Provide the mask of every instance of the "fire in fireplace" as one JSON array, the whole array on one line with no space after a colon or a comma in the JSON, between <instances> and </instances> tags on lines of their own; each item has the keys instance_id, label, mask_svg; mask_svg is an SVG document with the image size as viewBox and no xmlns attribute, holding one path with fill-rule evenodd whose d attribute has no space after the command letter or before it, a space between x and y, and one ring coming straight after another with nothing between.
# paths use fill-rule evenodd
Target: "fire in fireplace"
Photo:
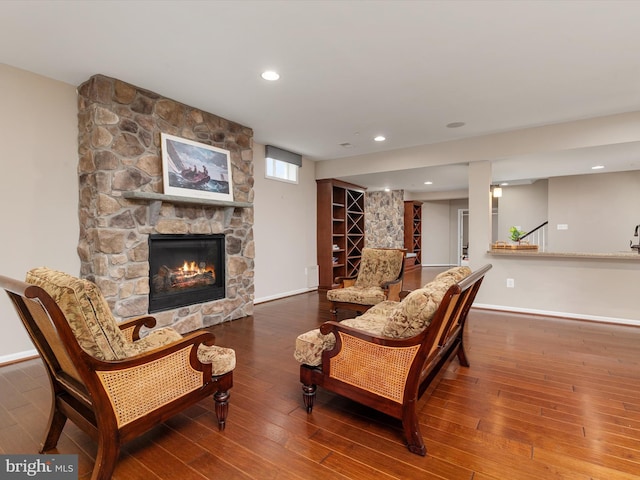
<instances>
[{"instance_id":1,"label":"fire in fireplace","mask_svg":"<svg viewBox=\"0 0 640 480\"><path fill-rule=\"evenodd\" d=\"M212 235L149 235L149 264L150 268L149 281L149 313L225 298L225 239L222 233Z\"/></svg>"}]
</instances>

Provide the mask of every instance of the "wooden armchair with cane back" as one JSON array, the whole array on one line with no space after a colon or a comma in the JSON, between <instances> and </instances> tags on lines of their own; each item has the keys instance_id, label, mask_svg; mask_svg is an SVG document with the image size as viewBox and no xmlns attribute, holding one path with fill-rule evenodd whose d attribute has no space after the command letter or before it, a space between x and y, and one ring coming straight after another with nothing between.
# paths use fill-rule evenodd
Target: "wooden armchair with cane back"
<instances>
[{"instance_id":1,"label":"wooden armchair with cane back","mask_svg":"<svg viewBox=\"0 0 640 480\"><path fill-rule=\"evenodd\" d=\"M334 280L340 287L332 289L327 292L327 298L331 303L330 311L334 320L337 320L337 308L353 310L359 313L363 313L373 306L386 300L398 301L403 282L405 250L388 248L363 248L362 255L357 276L349 277L338 277Z\"/></svg>"},{"instance_id":2,"label":"wooden armchair with cane back","mask_svg":"<svg viewBox=\"0 0 640 480\"><path fill-rule=\"evenodd\" d=\"M401 420L409 450L420 455L426 455L426 448L420 432L417 405L418 401L430 385L434 385L445 365L456 355L462 366L469 366L463 345L464 326L467 316L484 276L492 265L487 265L472 273L468 267L456 267L438 275L434 281L410 293L399 302L385 301L371 308L361 316L339 322L331 321L323 323L319 328L299 335L296 341L294 356L300 363L300 380L302 384L304 404L308 413L312 413L317 385Z\"/></svg>"},{"instance_id":3,"label":"wooden armchair with cane back","mask_svg":"<svg viewBox=\"0 0 640 480\"><path fill-rule=\"evenodd\" d=\"M45 268L28 271L26 283L0 275L0 287L6 291L45 364L52 390L52 404L47 430L41 448L41 454L55 448L68 418L97 441L97 453L91 480L108 480L112 476L122 445L191 405L213 395L219 428L224 430L228 409L229 390L232 386L235 355L234 350L213 345L215 338L211 333L194 333L183 336L171 328L157 329L140 339L141 327L151 328L155 326L154 317L144 317L117 324L96 284Z\"/></svg>"}]
</instances>

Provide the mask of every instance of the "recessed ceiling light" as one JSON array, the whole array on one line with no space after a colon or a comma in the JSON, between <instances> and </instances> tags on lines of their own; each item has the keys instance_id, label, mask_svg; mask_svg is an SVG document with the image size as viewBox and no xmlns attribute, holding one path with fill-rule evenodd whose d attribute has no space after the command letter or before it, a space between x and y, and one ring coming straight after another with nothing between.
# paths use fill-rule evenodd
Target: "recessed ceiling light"
<instances>
[{"instance_id":1,"label":"recessed ceiling light","mask_svg":"<svg viewBox=\"0 0 640 480\"><path fill-rule=\"evenodd\" d=\"M606 168L602 165L597 165L590 168L593 170L597 170Z\"/></svg>"},{"instance_id":2,"label":"recessed ceiling light","mask_svg":"<svg viewBox=\"0 0 640 480\"><path fill-rule=\"evenodd\" d=\"M427 185L431 185L434 183L431 181L425 181L424 184Z\"/></svg>"},{"instance_id":3,"label":"recessed ceiling light","mask_svg":"<svg viewBox=\"0 0 640 480\"><path fill-rule=\"evenodd\" d=\"M384 188L385 193L386 192L390 192L390 188L386 187L388 188Z\"/></svg>"},{"instance_id":4,"label":"recessed ceiling light","mask_svg":"<svg viewBox=\"0 0 640 480\"><path fill-rule=\"evenodd\" d=\"M380 135L379 135L374 138L374 141L379 142L385 141L387 139L384 136Z\"/></svg>"},{"instance_id":5,"label":"recessed ceiling light","mask_svg":"<svg viewBox=\"0 0 640 480\"><path fill-rule=\"evenodd\" d=\"M448 128L458 128L466 125L465 122L452 122L448 124L445 126Z\"/></svg>"},{"instance_id":6,"label":"recessed ceiling light","mask_svg":"<svg viewBox=\"0 0 640 480\"><path fill-rule=\"evenodd\" d=\"M279 80L280 76L277 72L273 71L266 71L261 74L262 78L269 81L274 81Z\"/></svg>"},{"instance_id":7,"label":"recessed ceiling light","mask_svg":"<svg viewBox=\"0 0 640 480\"><path fill-rule=\"evenodd\" d=\"M504 182L500 183L500 186L507 186L510 184L507 182Z\"/></svg>"}]
</instances>

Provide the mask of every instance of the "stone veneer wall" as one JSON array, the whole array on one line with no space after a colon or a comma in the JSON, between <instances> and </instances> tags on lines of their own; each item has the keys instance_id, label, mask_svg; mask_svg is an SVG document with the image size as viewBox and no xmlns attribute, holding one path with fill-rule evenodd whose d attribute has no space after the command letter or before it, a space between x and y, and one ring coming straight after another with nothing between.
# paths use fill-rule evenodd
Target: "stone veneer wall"
<instances>
[{"instance_id":1,"label":"stone veneer wall","mask_svg":"<svg viewBox=\"0 0 640 480\"><path fill-rule=\"evenodd\" d=\"M365 192L365 246L370 247L404 248L404 192L400 190L388 192L381 191Z\"/></svg>"},{"instance_id":2,"label":"stone veneer wall","mask_svg":"<svg viewBox=\"0 0 640 480\"><path fill-rule=\"evenodd\" d=\"M79 150L79 203L80 237L78 251L81 261L81 276L92 280L99 286L118 320L147 314L149 289L148 234L226 234L226 298L219 300L154 314L160 326L171 325L181 333L253 314L254 272L253 208L244 208L173 204L169 202L150 202L123 199L122 192L137 191L163 193L160 133L163 132L229 150L231 158L234 200L238 202L253 202L253 131L249 128L112 78L96 74L78 88Z\"/></svg>"}]
</instances>

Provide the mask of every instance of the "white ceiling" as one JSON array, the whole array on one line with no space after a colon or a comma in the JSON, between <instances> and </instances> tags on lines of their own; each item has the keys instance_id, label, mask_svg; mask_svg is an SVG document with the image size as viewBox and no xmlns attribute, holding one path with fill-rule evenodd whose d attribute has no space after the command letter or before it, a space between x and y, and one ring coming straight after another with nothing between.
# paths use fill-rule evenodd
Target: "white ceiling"
<instances>
[{"instance_id":1,"label":"white ceiling","mask_svg":"<svg viewBox=\"0 0 640 480\"><path fill-rule=\"evenodd\" d=\"M0 1L0 62L78 86L97 72L114 77L253 128L256 141L295 151L313 160L332 159L613 114L640 110L640 1L485 1L353 0L331 1L169 1L67 1ZM533 178L547 175L544 162L558 166L557 158L511 159L493 164L496 180L509 180L513 166ZM637 143L605 153L612 164L619 153L621 166L608 169L637 169L640 152ZM387 184L410 191L418 172L384 173ZM445 176L454 188L466 174L465 165L429 169L431 174ZM590 162L572 151L562 158L571 173ZM282 79L269 83L259 77L263 69L277 69ZM370 174L359 181L369 187L381 180ZM446 123L466 122L463 128L447 129ZM388 140L379 144L371 139L382 133ZM601 157L605 152L590 152Z\"/></svg>"}]
</instances>

